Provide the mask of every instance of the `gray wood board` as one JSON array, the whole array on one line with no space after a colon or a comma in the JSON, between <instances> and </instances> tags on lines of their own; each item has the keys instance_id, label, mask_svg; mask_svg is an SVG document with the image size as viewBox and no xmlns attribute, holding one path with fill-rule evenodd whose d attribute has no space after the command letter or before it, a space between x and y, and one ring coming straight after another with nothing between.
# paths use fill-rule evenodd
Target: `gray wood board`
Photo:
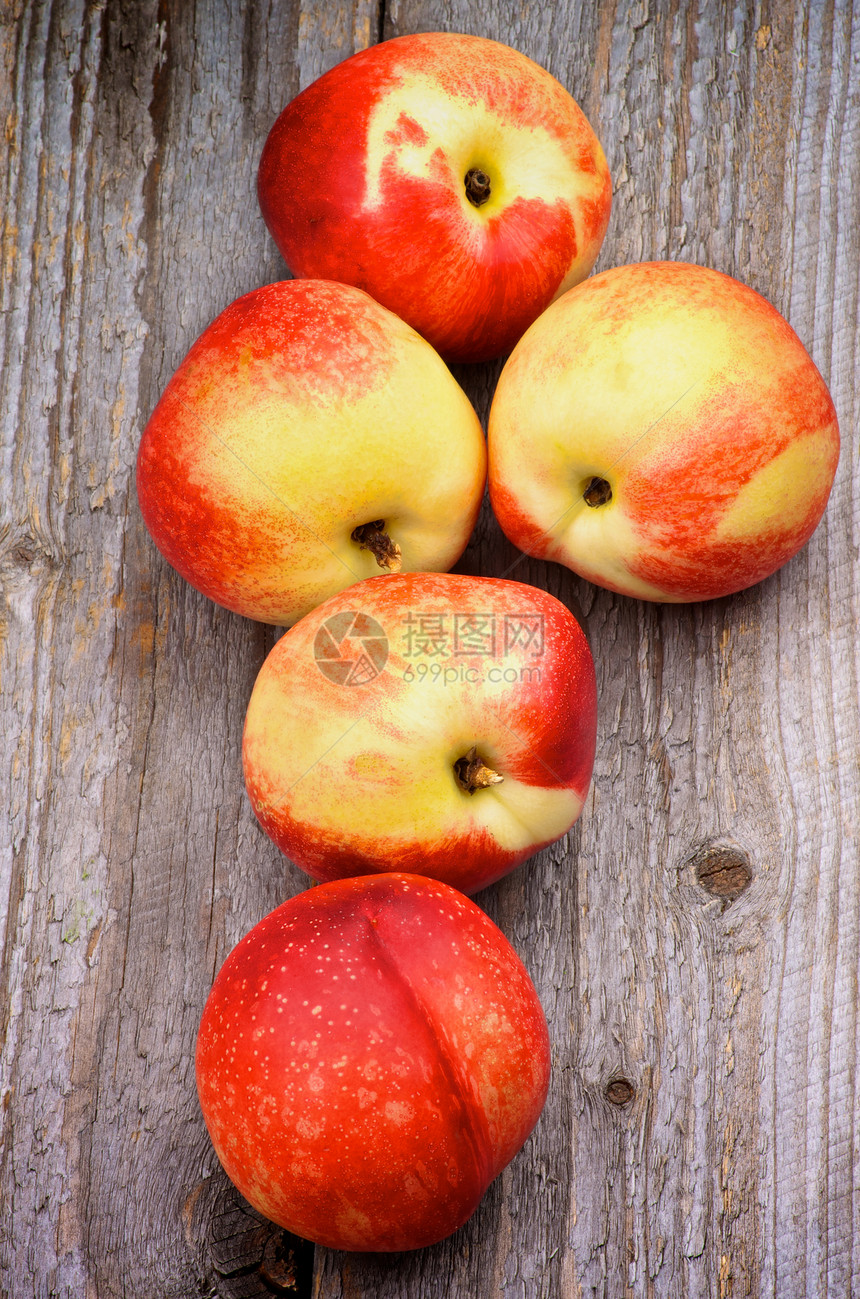
<instances>
[{"instance_id":1,"label":"gray wood board","mask_svg":"<svg viewBox=\"0 0 860 1299\"><path fill-rule=\"evenodd\" d=\"M860 953L857 370L860 215L860 15L840 3L582 3L394 0L382 13L376 3L9 0L0 8L2 143L2 490L0 656L3 760L0 877L2 1061L0 1065L0 1293L140 1299L313 1293L319 1299L571 1299L575 1296L772 1296L779 1299L860 1295L857 982ZM652 607L596 590L557 567L519 559L486 512L460 568L541 584L582 614L597 660L601 717L593 793L574 832L479 898L525 958L549 1017L555 1062L550 1101L534 1135L461 1233L414 1255L366 1258L318 1250L314 1259L241 1203L218 1168L197 1109L192 1060L197 1024L212 978L230 947L269 909L307 884L260 832L245 798L238 755L245 704L274 632L220 611L181 582L149 543L136 503L132 471L141 430L166 381L200 330L236 295L286 273L255 208L254 171L266 132L283 103L328 66L380 37L433 29L472 31L511 43L545 65L576 95L604 142L615 184L614 215L598 267L660 256L706 263L751 283L789 317L831 385L843 430L843 456L827 516L806 550L759 588L709 605ZM485 418L499 364L456 371Z\"/></svg>"}]
</instances>

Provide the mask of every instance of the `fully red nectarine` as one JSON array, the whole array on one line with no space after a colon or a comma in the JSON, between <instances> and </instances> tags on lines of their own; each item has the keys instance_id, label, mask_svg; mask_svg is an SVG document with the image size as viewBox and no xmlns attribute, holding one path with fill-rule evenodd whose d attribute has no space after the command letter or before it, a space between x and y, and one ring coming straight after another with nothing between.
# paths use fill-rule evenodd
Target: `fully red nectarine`
<instances>
[{"instance_id":1,"label":"fully red nectarine","mask_svg":"<svg viewBox=\"0 0 860 1299\"><path fill-rule=\"evenodd\" d=\"M219 1159L240 1191L259 1211L296 1234L333 1248L390 1252L429 1245L456 1230L473 1213L486 1188L525 1142L543 1108L549 1079L549 1045L546 1024L534 987L509 942L483 912L453 888L415 876L390 874L330 883L293 897L259 923L229 955L216 980L202 1017L196 1059L200 1103Z\"/></svg>"}]
</instances>

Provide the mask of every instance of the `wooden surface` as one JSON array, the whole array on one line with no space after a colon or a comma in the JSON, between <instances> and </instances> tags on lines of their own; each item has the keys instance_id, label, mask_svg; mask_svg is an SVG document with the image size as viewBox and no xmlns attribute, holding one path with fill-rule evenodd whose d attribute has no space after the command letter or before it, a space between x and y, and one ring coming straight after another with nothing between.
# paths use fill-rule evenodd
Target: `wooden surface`
<instances>
[{"instance_id":1,"label":"wooden surface","mask_svg":"<svg viewBox=\"0 0 860 1299\"><path fill-rule=\"evenodd\" d=\"M860 21L848 0L693 1L395 0L390 4L271 0L4 0L0 10L2 276L2 722L0 890L2 1056L0 1124L0 1294L91 1299L296 1294L324 1299L571 1299L582 1296L772 1296L777 1299L860 1296L858 614L858 249L860 245ZM245 703L274 633L209 605L170 571L149 542L137 509L132 472L140 432L164 384L196 335L236 295L285 274L253 198L256 163L268 128L284 102L329 65L383 36L435 29L473 31L513 44L548 67L576 95L601 137L613 172L616 205L599 267L650 257L686 258L738 275L786 312L832 387L843 431L843 456L827 517L805 552L759 588L706 606L651 607L595 590L559 568L521 560L511 575L545 586L583 614L598 665L600 726L593 794L573 834L479 898L525 958L547 1011L555 1050L551 1097L535 1134L461 1233L417 1255L368 1258L304 1249L245 1209L218 1168L198 1112L191 1065L197 1024L212 978L229 949L266 911L307 883L261 835L244 796L238 751ZM515 554L486 515L462 566L486 574L508 573ZM484 417L499 365L456 372Z\"/></svg>"}]
</instances>

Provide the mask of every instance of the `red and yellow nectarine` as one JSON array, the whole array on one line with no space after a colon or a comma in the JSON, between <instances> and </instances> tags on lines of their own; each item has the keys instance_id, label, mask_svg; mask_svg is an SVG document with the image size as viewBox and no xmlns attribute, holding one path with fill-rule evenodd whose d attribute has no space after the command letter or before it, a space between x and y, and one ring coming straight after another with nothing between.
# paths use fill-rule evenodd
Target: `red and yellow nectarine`
<instances>
[{"instance_id":1,"label":"red and yellow nectarine","mask_svg":"<svg viewBox=\"0 0 860 1299\"><path fill-rule=\"evenodd\" d=\"M242 747L250 802L267 833L292 860L319 880L391 870L417 870L471 893L497 879L568 830L579 815L588 789L595 749L596 691L593 662L585 637L572 613L546 592L520 583L460 575L404 574L370 579L332 598L282 636L261 668L249 704Z\"/></svg>"},{"instance_id":2,"label":"red and yellow nectarine","mask_svg":"<svg viewBox=\"0 0 860 1299\"><path fill-rule=\"evenodd\" d=\"M173 376L146 427L138 454L137 489L144 520L162 555L197 589L235 612L269 623L290 624L335 592L381 570L449 569L467 544L482 498L487 458L482 430L470 403L438 355L416 332L360 290L341 284L290 281L261 287L232 303L203 333Z\"/></svg>"},{"instance_id":3,"label":"red and yellow nectarine","mask_svg":"<svg viewBox=\"0 0 860 1299\"><path fill-rule=\"evenodd\" d=\"M601 146L577 104L555 78L523 54L496 42L466 34L426 33L395 38L364 50L324 74L286 107L270 131L259 165L258 194L264 218L291 271L297 276L336 279L360 286L410 323L450 361L480 361L507 351L554 297L586 276L594 264L610 217L611 183Z\"/></svg>"},{"instance_id":4,"label":"red and yellow nectarine","mask_svg":"<svg viewBox=\"0 0 860 1299\"><path fill-rule=\"evenodd\" d=\"M665 262L628 265L601 273L559 299L529 330L504 367L493 401L489 425L490 493L495 512L508 538L530 554L559 561L599 585L645 600L700 601L736 592L772 574L806 543L824 512L838 460L839 436L835 410L825 383L793 329L764 297L726 275L689 264Z\"/></svg>"}]
</instances>

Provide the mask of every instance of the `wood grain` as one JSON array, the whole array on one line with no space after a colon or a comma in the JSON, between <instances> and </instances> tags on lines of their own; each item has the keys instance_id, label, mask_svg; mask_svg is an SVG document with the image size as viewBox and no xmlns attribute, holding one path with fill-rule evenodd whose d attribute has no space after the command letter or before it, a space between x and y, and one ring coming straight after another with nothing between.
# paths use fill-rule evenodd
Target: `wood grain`
<instances>
[{"instance_id":1,"label":"wood grain","mask_svg":"<svg viewBox=\"0 0 860 1299\"><path fill-rule=\"evenodd\" d=\"M567 1299L599 1297L841 1299L860 1294L860 1202L858 966L860 962L860 625L857 251L860 246L860 20L849 0L578 3L423 0L181 2L175 0L7 0L0 8L2 270L0 333L1 806L0 837L0 1293L11 1296L168 1297L298 1294L325 1299ZM458 1235L419 1254L367 1258L305 1248L245 1207L219 1170L197 1110L192 1061L197 1022L213 975L229 948L270 908L306 883L259 832L244 795L238 752L246 700L274 633L211 606L167 568L148 540L137 509L132 474L139 434L165 382L199 331L236 295L286 273L256 210L253 178L265 134L284 102L331 64L380 38L419 30L468 30L513 44L550 69L577 97L603 140L616 186L613 219L599 266L665 256L713 265L752 284L788 316L831 385L843 432L843 456L827 516L806 550L761 587L705 606L651 607L595 590L563 570L519 557L485 511L461 568L542 584L583 616L598 664L601 730L592 796L573 834L479 898L525 958L549 1016L555 1064L549 1104L533 1137ZM499 363L456 371L484 417Z\"/></svg>"}]
</instances>

